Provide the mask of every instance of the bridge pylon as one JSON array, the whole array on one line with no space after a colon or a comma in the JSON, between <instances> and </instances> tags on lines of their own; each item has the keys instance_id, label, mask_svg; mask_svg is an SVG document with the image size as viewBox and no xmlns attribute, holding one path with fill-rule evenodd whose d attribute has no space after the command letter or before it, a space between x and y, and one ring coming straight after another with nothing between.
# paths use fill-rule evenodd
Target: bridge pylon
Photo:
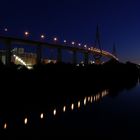
<instances>
[{"instance_id":1,"label":"bridge pylon","mask_svg":"<svg viewBox=\"0 0 140 140\"><path fill-rule=\"evenodd\" d=\"M113 49L112 54L116 57L117 57L116 44L114 42L113 47Z\"/></svg>"},{"instance_id":2,"label":"bridge pylon","mask_svg":"<svg viewBox=\"0 0 140 140\"><path fill-rule=\"evenodd\" d=\"M95 63L97 64L101 64L102 50L100 39L100 36L99 27L97 24L96 31L96 35L95 44L95 48L97 48L100 52L97 54L93 54L94 60L95 58Z\"/></svg>"}]
</instances>

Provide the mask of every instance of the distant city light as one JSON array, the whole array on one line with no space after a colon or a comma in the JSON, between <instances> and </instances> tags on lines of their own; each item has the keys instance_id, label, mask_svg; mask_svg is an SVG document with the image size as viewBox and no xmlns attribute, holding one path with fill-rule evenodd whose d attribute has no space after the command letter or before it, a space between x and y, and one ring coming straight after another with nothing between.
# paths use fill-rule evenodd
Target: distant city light
<instances>
[{"instance_id":1,"label":"distant city light","mask_svg":"<svg viewBox=\"0 0 140 140\"><path fill-rule=\"evenodd\" d=\"M31 70L34 68L31 66L27 66L28 69Z\"/></svg>"},{"instance_id":2,"label":"distant city light","mask_svg":"<svg viewBox=\"0 0 140 140\"><path fill-rule=\"evenodd\" d=\"M25 66L27 66L27 64L20 58L16 55L13 55L17 61L18 61Z\"/></svg>"},{"instance_id":3,"label":"distant city light","mask_svg":"<svg viewBox=\"0 0 140 140\"><path fill-rule=\"evenodd\" d=\"M95 64L95 62L94 61L90 61L91 64Z\"/></svg>"},{"instance_id":4,"label":"distant city light","mask_svg":"<svg viewBox=\"0 0 140 140\"><path fill-rule=\"evenodd\" d=\"M65 41L64 39L64 43L67 43L66 39Z\"/></svg>"}]
</instances>

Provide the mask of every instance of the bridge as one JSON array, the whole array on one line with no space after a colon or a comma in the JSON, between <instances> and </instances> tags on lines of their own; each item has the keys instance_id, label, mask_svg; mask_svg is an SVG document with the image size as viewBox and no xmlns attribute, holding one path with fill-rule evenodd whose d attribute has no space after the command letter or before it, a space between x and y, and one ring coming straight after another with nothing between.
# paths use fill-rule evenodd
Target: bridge
<instances>
[{"instance_id":1,"label":"bridge","mask_svg":"<svg viewBox=\"0 0 140 140\"><path fill-rule=\"evenodd\" d=\"M85 55L84 56L83 60L85 64L88 64L89 60L89 56L91 53L94 57L94 55L98 55L102 57L106 57L106 58L118 60L118 58L114 55L107 51L99 49L100 48L89 48L85 47L83 48L78 46L72 46L64 44L49 43L42 41L36 41L32 40L25 38L27 39L13 37L1 36L0 37L0 43L3 43L5 47L6 65L10 65L11 61L12 54L13 56L11 49L12 51L12 45L22 45L35 46L36 48L36 63L38 64L42 63L42 49L45 48L57 49L57 62L63 62L62 57L62 50L64 50L71 51L73 56L72 57L73 61L72 59L73 64L77 64L77 53L81 53ZM95 62L96 64L96 61L100 61L99 60L95 60Z\"/></svg>"}]
</instances>

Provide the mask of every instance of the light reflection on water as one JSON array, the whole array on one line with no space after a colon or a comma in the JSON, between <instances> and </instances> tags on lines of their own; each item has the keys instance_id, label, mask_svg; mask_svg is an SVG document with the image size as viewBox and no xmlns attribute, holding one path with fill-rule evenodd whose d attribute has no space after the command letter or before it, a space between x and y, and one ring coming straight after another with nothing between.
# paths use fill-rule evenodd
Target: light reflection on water
<instances>
[{"instance_id":1,"label":"light reflection on water","mask_svg":"<svg viewBox=\"0 0 140 140\"><path fill-rule=\"evenodd\" d=\"M7 123L4 124L4 129L7 129Z\"/></svg>"},{"instance_id":2,"label":"light reflection on water","mask_svg":"<svg viewBox=\"0 0 140 140\"><path fill-rule=\"evenodd\" d=\"M66 112L66 106L63 107L63 112Z\"/></svg>"},{"instance_id":3,"label":"light reflection on water","mask_svg":"<svg viewBox=\"0 0 140 140\"><path fill-rule=\"evenodd\" d=\"M78 108L82 107L81 106L81 102L79 100L78 102Z\"/></svg>"},{"instance_id":4,"label":"light reflection on water","mask_svg":"<svg viewBox=\"0 0 140 140\"><path fill-rule=\"evenodd\" d=\"M108 91L109 90L105 90L103 91L98 93L98 94L90 96L86 96L83 98L74 103L73 101L69 106L69 104L65 105L63 105L63 108L58 108L57 106L54 110L53 108L53 115L52 117L57 115L57 112L65 113L68 106L69 107L70 105L71 111L74 111L74 109L77 109L75 108L79 109L81 108L82 110L81 106L86 106L91 104L89 103L93 104L92 103L100 101L100 100L109 94ZM26 114L26 117L24 119L24 125L27 125L28 121L28 117ZM42 112L40 115L40 119L44 119L44 116L45 112ZM3 129L7 130L5 129L7 129L7 125L8 125L6 121L3 126ZM47 112L48 115L52 113ZM70 113L70 110L68 110L69 111ZM32 119L31 117L30 119ZM46 118L47 120L47 117Z\"/></svg>"},{"instance_id":5,"label":"light reflection on water","mask_svg":"<svg viewBox=\"0 0 140 140\"><path fill-rule=\"evenodd\" d=\"M55 117L56 115L56 111L57 113L56 109L54 109L53 114Z\"/></svg>"},{"instance_id":6,"label":"light reflection on water","mask_svg":"<svg viewBox=\"0 0 140 140\"><path fill-rule=\"evenodd\" d=\"M87 100L86 96L84 100L84 105L86 105L87 101Z\"/></svg>"},{"instance_id":7,"label":"light reflection on water","mask_svg":"<svg viewBox=\"0 0 140 140\"><path fill-rule=\"evenodd\" d=\"M72 102L71 109L72 110L74 110L74 104Z\"/></svg>"},{"instance_id":8,"label":"light reflection on water","mask_svg":"<svg viewBox=\"0 0 140 140\"><path fill-rule=\"evenodd\" d=\"M27 125L28 121L27 116L24 120L24 124Z\"/></svg>"},{"instance_id":9,"label":"light reflection on water","mask_svg":"<svg viewBox=\"0 0 140 140\"><path fill-rule=\"evenodd\" d=\"M43 119L44 117L44 113L41 113L40 118Z\"/></svg>"}]
</instances>

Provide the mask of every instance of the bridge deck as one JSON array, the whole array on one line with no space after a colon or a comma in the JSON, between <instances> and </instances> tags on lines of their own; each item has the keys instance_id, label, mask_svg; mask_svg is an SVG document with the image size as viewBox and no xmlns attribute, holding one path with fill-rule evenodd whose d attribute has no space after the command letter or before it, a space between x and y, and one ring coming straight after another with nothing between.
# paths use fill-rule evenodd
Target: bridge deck
<instances>
[{"instance_id":1,"label":"bridge deck","mask_svg":"<svg viewBox=\"0 0 140 140\"><path fill-rule=\"evenodd\" d=\"M90 50L85 48L73 47L68 45L54 44L45 42L37 41L26 39L17 38L11 37L0 36L0 40L1 42L10 41L12 44L23 45L39 46L43 47L52 48L54 48L61 49L71 51L75 52L74 51L82 53L87 53L96 54L100 54L105 57L112 58L117 60L119 59L112 54L106 51L102 50L102 51L96 48L90 49Z\"/></svg>"}]
</instances>

